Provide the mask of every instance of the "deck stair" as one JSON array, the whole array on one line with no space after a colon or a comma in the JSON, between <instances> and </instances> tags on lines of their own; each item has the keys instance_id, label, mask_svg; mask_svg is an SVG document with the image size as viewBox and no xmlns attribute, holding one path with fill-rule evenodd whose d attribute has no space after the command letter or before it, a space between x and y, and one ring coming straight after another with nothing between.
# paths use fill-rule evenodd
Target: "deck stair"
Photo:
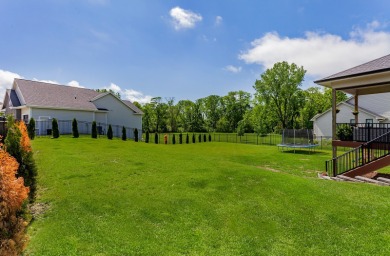
<instances>
[{"instance_id":1,"label":"deck stair","mask_svg":"<svg viewBox=\"0 0 390 256\"><path fill-rule=\"evenodd\" d=\"M355 178L355 176L362 176L366 174L384 167L390 165L390 131L382 135L351 150L337 157L330 160L326 161L326 170L329 176L335 177L339 175L348 176L346 177Z\"/></svg>"}]
</instances>

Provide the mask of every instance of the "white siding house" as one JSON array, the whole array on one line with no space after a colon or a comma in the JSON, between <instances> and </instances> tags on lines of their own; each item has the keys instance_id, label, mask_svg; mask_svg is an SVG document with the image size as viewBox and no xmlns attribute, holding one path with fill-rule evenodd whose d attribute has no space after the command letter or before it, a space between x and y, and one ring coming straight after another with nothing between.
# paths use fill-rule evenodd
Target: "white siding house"
<instances>
[{"instance_id":1,"label":"white siding house","mask_svg":"<svg viewBox=\"0 0 390 256\"><path fill-rule=\"evenodd\" d=\"M383 94L367 95L363 95L359 97L359 108L358 123L388 123L390 119L390 93L381 93ZM313 121L313 131L316 136L332 137L332 116L331 109L328 110L315 116L310 120ZM336 115L337 120L335 121L338 123L355 123L355 116L353 115L354 107L354 97L347 99L347 101L339 103L336 108L340 111Z\"/></svg>"},{"instance_id":2,"label":"white siding house","mask_svg":"<svg viewBox=\"0 0 390 256\"><path fill-rule=\"evenodd\" d=\"M94 121L105 128L109 125L120 127L124 126L128 131L128 137L134 137L132 132L136 127L141 135L142 127L142 118L143 112L129 101L119 99L110 92L103 93L88 89L20 79L15 79L13 85L12 89L7 90L4 99L2 110L5 114L12 114L16 119L28 122L33 117L37 122L37 134L45 134L49 122L54 118L62 122L71 121L75 117L77 121L89 124Z\"/></svg>"}]
</instances>

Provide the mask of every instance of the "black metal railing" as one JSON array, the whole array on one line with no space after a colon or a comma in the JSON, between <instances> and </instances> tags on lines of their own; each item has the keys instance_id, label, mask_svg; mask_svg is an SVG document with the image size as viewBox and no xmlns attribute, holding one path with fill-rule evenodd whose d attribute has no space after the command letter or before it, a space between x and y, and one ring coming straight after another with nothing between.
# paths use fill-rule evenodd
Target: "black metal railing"
<instances>
[{"instance_id":1,"label":"black metal railing","mask_svg":"<svg viewBox=\"0 0 390 256\"><path fill-rule=\"evenodd\" d=\"M351 123L337 123L336 126L336 131L341 128L347 126L351 128L352 130L352 136L351 136L347 138L343 138L342 140L349 140L361 142L367 142L372 140L390 131L390 123L357 123L359 124Z\"/></svg>"},{"instance_id":2,"label":"black metal railing","mask_svg":"<svg viewBox=\"0 0 390 256\"><path fill-rule=\"evenodd\" d=\"M387 132L372 140L363 144L362 145L326 162L326 170L329 176L336 176L344 173L371 162L379 159L390 154L390 131Z\"/></svg>"}]
</instances>

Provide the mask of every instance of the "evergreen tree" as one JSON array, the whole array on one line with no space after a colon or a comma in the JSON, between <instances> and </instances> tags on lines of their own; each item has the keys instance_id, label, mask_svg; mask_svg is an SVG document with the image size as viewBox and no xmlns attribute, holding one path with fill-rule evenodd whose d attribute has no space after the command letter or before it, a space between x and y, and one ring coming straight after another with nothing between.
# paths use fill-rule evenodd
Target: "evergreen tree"
<instances>
[{"instance_id":1,"label":"evergreen tree","mask_svg":"<svg viewBox=\"0 0 390 256\"><path fill-rule=\"evenodd\" d=\"M111 123L108 128L107 134L107 138L111 140L112 140L113 136L113 133Z\"/></svg>"},{"instance_id":2,"label":"evergreen tree","mask_svg":"<svg viewBox=\"0 0 390 256\"><path fill-rule=\"evenodd\" d=\"M149 132L147 129L145 136L145 143L149 143Z\"/></svg>"},{"instance_id":3,"label":"evergreen tree","mask_svg":"<svg viewBox=\"0 0 390 256\"><path fill-rule=\"evenodd\" d=\"M202 141L201 134L200 135L199 133L198 138L199 143Z\"/></svg>"},{"instance_id":4,"label":"evergreen tree","mask_svg":"<svg viewBox=\"0 0 390 256\"><path fill-rule=\"evenodd\" d=\"M72 128L73 138L79 138L78 125L77 120L74 118L72 122Z\"/></svg>"},{"instance_id":5,"label":"evergreen tree","mask_svg":"<svg viewBox=\"0 0 390 256\"><path fill-rule=\"evenodd\" d=\"M192 139L192 143L195 143L196 142L195 135L196 134L193 134Z\"/></svg>"},{"instance_id":6,"label":"evergreen tree","mask_svg":"<svg viewBox=\"0 0 390 256\"><path fill-rule=\"evenodd\" d=\"M155 136L155 144L158 144L159 140L158 142L158 134L156 131Z\"/></svg>"},{"instance_id":7,"label":"evergreen tree","mask_svg":"<svg viewBox=\"0 0 390 256\"><path fill-rule=\"evenodd\" d=\"M125 141L127 140L126 129L123 125L122 130L122 140Z\"/></svg>"},{"instance_id":8,"label":"evergreen tree","mask_svg":"<svg viewBox=\"0 0 390 256\"><path fill-rule=\"evenodd\" d=\"M28 135L31 140L33 140L35 137L35 122L34 118L31 118L28 125L27 130L28 128Z\"/></svg>"},{"instance_id":9,"label":"evergreen tree","mask_svg":"<svg viewBox=\"0 0 390 256\"><path fill-rule=\"evenodd\" d=\"M53 138L59 138L60 134L59 133L58 122L56 118L53 118L52 123L52 128Z\"/></svg>"},{"instance_id":10,"label":"evergreen tree","mask_svg":"<svg viewBox=\"0 0 390 256\"><path fill-rule=\"evenodd\" d=\"M189 136L187 132L186 139L186 144L189 144Z\"/></svg>"},{"instance_id":11,"label":"evergreen tree","mask_svg":"<svg viewBox=\"0 0 390 256\"><path fill-rule=\"evenodd\" d=\"M211 134L209 134L209 142L213 141L212 140Z\"/></svg>"},{"instance_id":12,"label":"evergreen tree","mask_svg":"<svg viewBox=\"0 0 390 256\"><path fill-rule=\"evenodd\" d=\"M206 136L206 134L204 134L203 137L204 142L206 142L207 141Z\"/></svg>"},{"instance_id":13,"label":"evergreen tree","mask_svg":"<svg viewBox=\"0 0 390 256\"><path fill-rule=\"evenodd\" d=\"M134 141L137 142L138 142L138 130L139 129L135 128L134 133Z\"/></svg>"},{"instance_id":14,"label":"evergreen tree","mask_svg":"<svg viewBox=\"0 0 390 256\"><path fill-rule=\"evenodd\" d=\"M96 121L93 121L92 124L92 128L91 137L96 139L97 138L97 134L98 134Z\"/></svg>"},{"instance_id":15,"label":"evergreen tree","mask_svg":"<svg viewBox=\"0 0 390 256\"><path fill-rule=\"evenodd\" d=\"M173 134L172 139L172 144L175 144L176 143L175 134Z\"/></svg>"},{"instance_id":16,"label":"evergreen tree","mask_svg":"<svg viewBox=\"0 0 390 256\"><path fill-rule=\"evenodd\" d=\"M182 142L182 133L180 133L179 136L179 144L182 144L183 140Z\"/></svg>"}]
</instances>

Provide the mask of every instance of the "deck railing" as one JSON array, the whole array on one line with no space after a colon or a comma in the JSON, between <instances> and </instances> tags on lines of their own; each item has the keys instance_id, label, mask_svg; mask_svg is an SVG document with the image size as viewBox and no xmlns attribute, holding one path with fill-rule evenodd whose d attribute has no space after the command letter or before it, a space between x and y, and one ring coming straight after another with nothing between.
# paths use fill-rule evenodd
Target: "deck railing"
<instances>
[{"instance_id":1,"label":"deck railing","mask_svg":"<svg viewBox=\"0 0 390 256\"><path fill-rule=\"evenodd\" d=\"M390 131L389 131L370 141L365 143L360 146L349 151L337 157L330 160L326 161L326 170L329 176L336 176L344 173L354 169L361 166L390 154Z\"/></svg>"},{"instance_id":2,"label":"deck railing","mask_svg":"<svg viewBox=\"0 0 390 256\"><path fill-rule=\"evenodd\" d=\"M343 126L347 126L346 125L351 127L353 131L353 136L350 140L361 142L367 142L372 140L390 131L390 123L357 123L359 124L351 123L336 123L337 126L336 131L339 127Z\"/></svg>"}]
</instances>

